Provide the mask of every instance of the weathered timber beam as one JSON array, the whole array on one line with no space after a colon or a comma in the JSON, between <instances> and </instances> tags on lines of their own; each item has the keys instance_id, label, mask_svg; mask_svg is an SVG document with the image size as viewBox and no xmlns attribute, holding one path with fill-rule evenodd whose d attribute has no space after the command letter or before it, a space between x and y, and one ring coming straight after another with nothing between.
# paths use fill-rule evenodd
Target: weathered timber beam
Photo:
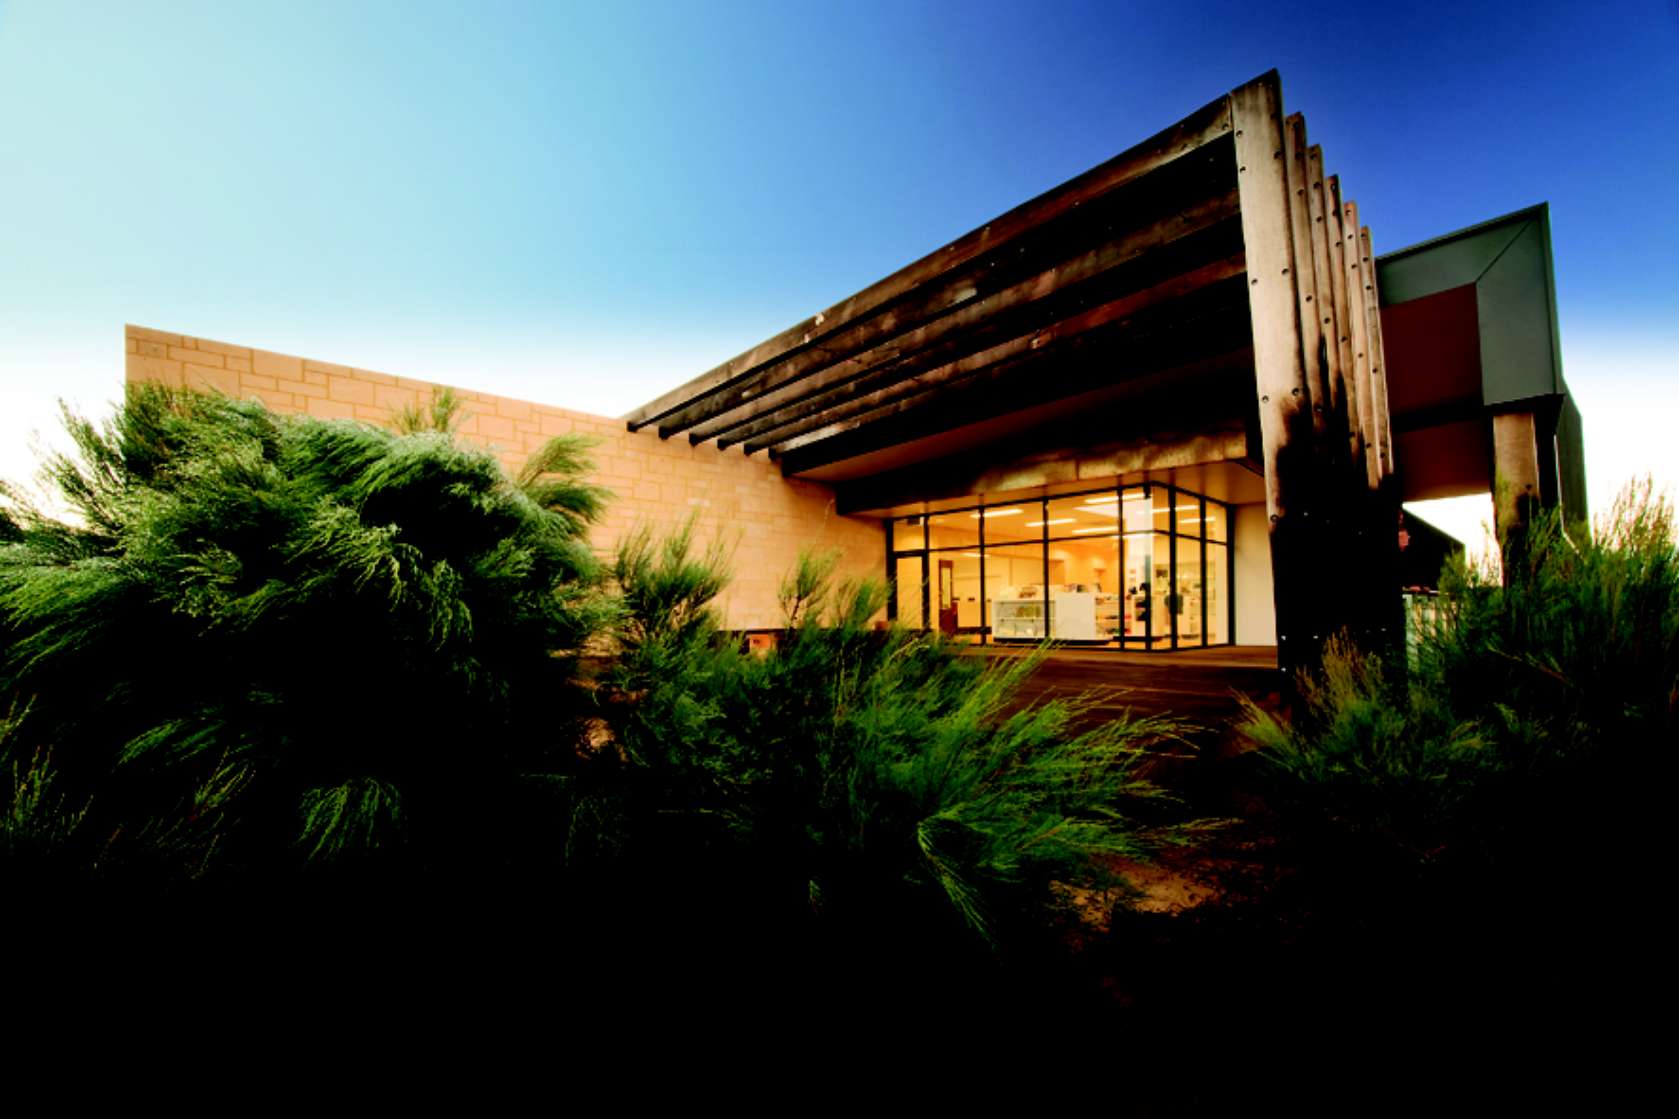
<instances>
[{"instance_id":1,"label":"weathered timber beam","mask_svg":"<svg viewBox=\"0 0 1679 1119\"><path fill-rule=\"evenodd\" d=\"M1003 404L1015 415L1094 391L1139 389L1174 381L1192 369L1215 368L1233 372L1245 382L1250 336L1242 300L1243 279L1239 276L1189 298L1207 305L1200 316L1171 316L1172 327L1139 337L1127 334L1115 339L1106 331L1085 332L1053 348L1030 352L990 366L937 393L923 394L888 405L866 424L831 434L774 456L785 475L796 476L821 467L996 419ZM1050 374L1071 368L1081 371L1072 379Z\"/></svg>"},{"instance_id":2,"label":"weathered timber beam","mask_svg":"<svg viewBox=\"0 0 1679 1119\"><path fill-rule=\"evenodd\" d=\"M1377 489L1382 479L1379 436L1377 430L1374 389L1371 377L1371 350L1368 302L1365 298L1365 269L1360 262L1363 254L1358 235L1359 223L1356 202L1344 201L1342 205L1344 244L1352 341L1359 398L1360 422L1364 435L1367 486L1372 490Z\"/></svg>"},{"instance_id":3,"label":"weathered timber beam","mask_svg":"<svg viewBox=\"0 0 1679 1119\"><path fill-rule=\"evenodd\" d=\"M1338 346L1345 393L1350 459L1361 476L1364 468L1367 431L1361 417L1360 391L1352 338L1352 314L1348 281L1349 277L1340 183L1337 176L1329 176L1325 182L1325 216L1331 259L1331 276Z\"/></svg>"},{"instance_id":4,"label":"weathered timber beam","mask_svg":"<svg viewBox=\"0 0 1679 1119\"><path fill-rule=\"evenodd\" d=\"M1278 470L1278 458L1293 447L1303 452L1309 444L1305 372L1301 348L1294 279L1295 271L1286 178L1279 83L1273 78L1252 83L1231 94L1254 349L1268 509L1273 525L1288 515L1289 492Z\"/></svg>"},{"instance_id":5,"label":"weathered timber beam","mask_svg":"<svg viewBox=\"0 0 1679 1119\"><path fill-rule=\"evenodd\" d=\"M659 424L661 436L668 437L691 427L690 440L697 443L727 432L767 410L786 406L855 378L875 366L912 353L999 314L1049 297L1213 226L1235 215L1234 191L1194 202L1180 213L1125 234L1003 288L979 296L972 280L962 281L968 294L964 300L914 301L915 312L900 316L897 309L865 324L869 329L847 337L845 346L809 351L669 416ZM890 318L890 328L874 329ZM719 445L743 441L737 437Z\"/></svg>"},{"instance_id":6,"label":"weathered timber beam","mask_svg":"<svg viewBox=\"0 0 1679 1119\"><path fill-rule=\"evenodd\" d=\"M1361 227L1359 237L1361 255L1360 260L1365 282L1364 295L1369 336L1368 341L1370 355L1373 411L1382 477L1386 478L1394 473L1393 445L1382 340L1380 308L1377 275L1368 227Z\"/></svg>"},{"instance_id":7,"label":"weathered timber beam","mask_svg":"<svg viewBox=\"0 0 1679 1119\"><path fill-rule=\"evenodd\" d=\"M860 318L878 311L911 290L1015 240L1042 223L1092 201L1122 185L1191 152L1231 130L1227 98L1220 98L1183 120L1074 179L1019 206L991 222L911 264L858 293L805 320L628 414L624 419L631 431L640 429L800 348L819 342Z\"/></svg>"},{"instance_id":8,"label":"weathered timber beam","mask_svg":"<svg viewBox=\"0 0 1679 1119\"><path fill-rule=\"evenodd\" d=\"M1048 325L1039 330L916 375L887 388L863 396L747 445L748 454L769 446L778 456L819 440L830 438L903 410L904 401L936 391L988 369L1024 355L1039 353L1047 355L1050 348L1092 331L1122 327L1142 316L1219 282L1244 273L1244 259L1238 256L1211 263L1152 287Z\"/></svg>"},{"instance_id":9,"label":"weathered timber beam","mask_svg":"<svg viewBox=\"0 0 1679 1119\"><path fill-rule=\"evenodd\" d=\"M1299 312L1298 264L1295 258L1280 81L1270 75L1230 94L1248 275L1258 419L1271 548L1279 665L1286 673L1316 663L1318 641L1314 570L1321 557L1314 555L1312 428Z\"/></svg>"},{"instance_id":10,"label":"weathered timber beam","mask_svg":"<svg viewBox=\"0 0 1679 1119\"><path fill-rule=\"evenodd\" d=\"M760 402L761 411L747 413L734 423L722 420L694 431L696 441L709 430L720 430L719 448L745 442L754 449L771 443L770 434L790 424L801 423L828 408L987 346L987 342L1030 333L1091 303L1102 303L1158 284L1159 276L1189 275L1210 260L1226 259L1238 243L1234 196L1216 211L1224 216L1219 222L1211 212L1184 222L1181 229L1145 253L1117 244L1097 250L1064 267L1068 275L1043 274L1018 290L1000 293L988 311L966 318L969 307L934 324L783 389Z\"/></svg>"},{"instance_id":11,"label":"weathered timber beam","mask_svg":"<svg viewBox=\"0 0 1679 1119\"><path fill-rule=\"evenodd\" d=\"M1322 330L1318 315L1319 302L1309 200L1310 178L1307 163L1306 127L1303 114L1289 114L1284 123L1284 168L1290 223L1291 250L1296 270L1294 276L1302 357L1315 452L1321 455L1328 453L1331 412L1328 376L1322 344Z\"/></svg>"},{"instance_id":12,"label":"weathered timber beam","mask_svg":"<svg viewBox=\"0 0 1679 1119\"><path fill-rule=\"evenodd\" d=\"M1372 544L1377 556L1377 578L1375 623L1371 637L1372 647L1385 656L1400 655L1404 643L1404 606L1400 594L1400 553L1397 536L1400 516L1399 484L1394 472L1394 454L1383 343L1377 270L1368 227L1359 227L1360 263L1365 281L1364 294L1370 361L1374 434L1378 442L1379 480L1374 504Z\"/></svg>"},{"instance_id":13,"label":"weathered timber beam","mask_svg":"<svg viewBox=\"0 0 1679 1119\"><path fill-rule=\"evenodd\" d=\"M1328 432L1332 450L1331 461L1339 471L1349 460L1346 384L1337 324L1337 299L1335 293L1335 278L1330 246L1333 233L1327 221L1321 147L1314 145L1307 148L1307 197L1316 298L1315 306L1320 349L1319 354L1328 387Z\"/></svg>"}]
</instances>

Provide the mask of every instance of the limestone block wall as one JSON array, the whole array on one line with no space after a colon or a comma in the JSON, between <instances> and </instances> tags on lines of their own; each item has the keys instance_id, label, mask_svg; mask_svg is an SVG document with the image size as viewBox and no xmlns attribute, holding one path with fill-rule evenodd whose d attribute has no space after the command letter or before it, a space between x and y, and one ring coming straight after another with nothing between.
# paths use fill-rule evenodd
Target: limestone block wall
<instances>
[{"instance_id":1,"label":"limestone block wall","mask_svg":"<svg viewBox=\"0 0 1679 1119\"><path fill-rule=\"evenodd\" d=\"M653 431L630 433L621 420L456 388L462 406L461 439L492 449L513 473L552 436L579 432L599 441L590 454L596 466L595 480L614 494L591 543L605 557L625 533L644 523L665 531L696 515L702 543L719 535L733 547L733 579L720 604L727 625L736 629L773 628L781 623L776 590L803 548L840 550L840 574L885 579L884 528L878 519L837 516L832 491L820 484L787 479L762 455L750 459L737 449L718 451L712 445L691 446L685 437L662 441ZM442 386L430 382L131 325L126 330L126 380L218 391L234 397L259 399L274 411L386 424L404 407L422 405Z\"/></svg>"}]
</instances>

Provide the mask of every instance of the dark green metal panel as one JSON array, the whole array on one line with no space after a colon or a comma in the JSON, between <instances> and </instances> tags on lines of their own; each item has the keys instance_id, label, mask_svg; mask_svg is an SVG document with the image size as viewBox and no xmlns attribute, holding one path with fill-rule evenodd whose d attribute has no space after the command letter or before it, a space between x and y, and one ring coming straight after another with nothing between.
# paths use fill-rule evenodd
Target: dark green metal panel
<instances>
[{"instance_id":1,"label":"dark green metal panel","mask_svg":"<svg viewBox=\"0 0 1679 1119\"><path fill-rule=\"evenodd\" d=\"M1377 261L1380 292L1383 304L1403 303L1476 282L1499 257L1520 232L1521 222L1512 223L1511 218L1501 218L1481 225L1381 256ZM1525 219L1526 212L1511 217Z\"/></svg>"},{"instance_id":2,"label":"dark green metal panel","mask_svg":"<svg viewBox=\"0 0 1679 1119\"><path fill-rule=\"evenodd\" d=\"M1378 258L1378 282L1384 304L1402 303L1468 284L1476 285L1481 350L1483 404L1494 407L1563 392L1547 206L1543 204Z\"/></svg>"},{"instance_id":3,"label":"dark green metal panel","mask_svg":"<svg viewBox=\"0 0 1679 1119\"><path fill-rule=\"evenodd\" d=\"M1476 289L1481 338L1484 404L1493 406L1562 393L1560 356L1556 347L1556 315L1550 287L1551 265L1542 215L1522 223L1509 244L1481 275Z\"/></svg>"},{"instance_id":4,"label":"dark green metal panel","mask_svg":"<svg viewBox=\"0 0 1679 1119\"><path fill-rule=\"evenodd\" d=\"M1556 426L1556 443L1558 470L1561 489L1561 502L1568 522L1589 521L1589 509L1587 501L1582 418L1572 398L1564 395Z\"/></svg>"}]
</instances>

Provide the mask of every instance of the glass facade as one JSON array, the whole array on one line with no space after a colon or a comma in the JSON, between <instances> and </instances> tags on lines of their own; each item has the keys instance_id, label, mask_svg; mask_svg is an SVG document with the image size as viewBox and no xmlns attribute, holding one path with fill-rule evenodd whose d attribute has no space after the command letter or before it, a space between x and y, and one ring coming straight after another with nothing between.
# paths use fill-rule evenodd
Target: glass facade
<instances>
[{"instance_id":1,"label":"glass facade","mask_svg":"<svg viewBox=\"0 0 1679 1119\"><path fill-rule=\"evenodd\" d=\"M972 506L892 519L888 569L893 575L892 616L903 625L937 630L958 640L1003 644L1051 640L1095 647L1171 650L1229 643L1234 615L1227 505L1159 482L1039 498L988 502L976 498Z\"/></svg>"}]
</instances>

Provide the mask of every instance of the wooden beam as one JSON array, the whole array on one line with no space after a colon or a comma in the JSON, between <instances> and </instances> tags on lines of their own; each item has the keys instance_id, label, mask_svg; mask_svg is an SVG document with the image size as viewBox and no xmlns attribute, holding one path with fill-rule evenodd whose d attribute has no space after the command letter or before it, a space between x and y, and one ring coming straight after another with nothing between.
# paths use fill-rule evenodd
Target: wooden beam
<instances>
[{"instance_id":1,"label":"wooden beam","mask_svg":"<svg viewBox=\"0 0 1679 1119\"><path fill-rule=\"evenodd\" d=\"M1241 306L1243 279L1239 276L1191 298L1206 305L1201 314L1181 318L1174 312L1171 329L1113 339L1107 331L1084 332L1048 351L1038 350L987 367L937 393L922 394L887 405L867 423L774 454L785 475L798 476L818 468L1011 415L1032 412L1036 407L1099 392L1138 386L1149 392L1198 372L1225 370L1228 380L1246 380L1251 341L1245 306ZM1218 415L1236 414L1241 407L1233 399ZM1074 381L1053 374L1078 369Z\"/></svg>"},{"instance_id":2,"label":"wooden beam","mask_svg":"<svg viewBox=\"0 0 1679 1119\"><path fill-rule=\"evenodd\" d=\"M1357 378L1361 427L1364 433L1367 486L1372 490L1377 489L1383 477L1374 406L1374 390L1371 378L1369 308L1365 295L1365 268L1360 264L1363 253L1358 234L1359 224L1356 202L1344 201L1342 205L1344 244L1355 374Z\"/></svg>"},{"instance_id":3,"label":"wooden beam","mask_svg":"<svg viewBox=\"0 0 1679 1119\"><path fill-rule=\"evenodd\" d=\"M1038 299L1029 288L1020 300L1010 298L970 321L951 324L946 319L778 391L732 421L726 417L693 430L696 441L711 431L719 431L719 449L743 442L755 447L771 443L768 434L791 424L818 418L830 408L941 366L968 353L1033 333L1094 303L1100 305L1157 288L1165 277L1193 274L1239 250L1239 233L1232 196L1228 215L1222 223L1193 229L1185 222L1184 236L1167 242L1159 252L1128 256L1118 267L1090 272L1079 291L1070 293L1064 284ZM1097 268L1100 250L1065 267L1083 272ZM1033 282L1047 286L1059 283L1047 273Z\"/></svg>"},{"instance_id":4,"label":"wooden beam","mask_svg":"<svg viewBox=\"0 0 1679 1119\"><path fill-rule=\"evenodd\" d=\"M1234 216L1237 207L1234 191L1196 203L1163 221L1126 233L1091 250L980 298L971 298L908 330L897 330L899 321L857 337L853 355L845 358L827 350L809 351L669 416L660 425L660 435L668 437L694 425L689 438L696 443L727 432L770 410L790 406L825 390L851 381L877 366L897 360L1004 313L1051 298L1058 293L1136 261L1152 251L1178 243ZM901 322L927 317L918 298L914 315ZM871 321L869 327L898 317L896 311ZM731 419L729 414L745 407L754 411ZM719 444L724 447L743 440L735 438ZM963 281L972 294L972 281Z\"/></svg>"},{"instance_id":5,"label":"wooden beam","mask_svg":"<svg viewBox=\"0 0 1679 1119\"><path fill-rule=\"evenodd\" d=\"M1307 193L1316 299L1316 315L1322 349L1321 356L1328 388L1328 430L1332 448L1331 461L1339 468L1349 460L1346 384L1338 331L1334 270L1330 247L1334 232L1327 222L1322 155L1321 147L1314 145L1307 149Z\"/></svg>"},{"instance_id":6,"label":"wooden beam","mask_svg":"<svg viewBox=\"0 0 1679 1119\"><path fill-rule=\"evenodd\" d=\"M1345 397L1345 418L1348 435L1350 460L1362 476L1364 460L1365 431L1361 422L1358 385L1351 334L1351 322L1341 190L1337 175L1325 178L1324 214L1330 258L1330 274L1335 323L1335 339L1339 353L1338 360Z\"/></svg>"},{"instance_id":7,"label":"wooden beam","mask_svg":"<svg viewBox=\"0 0 1679 1119\"><path fill-rule=\"evenodd\" d=\"M1246 258L1261 447L1269 525L1280 666L1286 673L1316 661L1312 575L1317 558L1311 554L1312 433L1301 334L1280 84L1274 73L1232 92L1231 107Z\"/></svg>"},{"instance_id":8,"label":"wooden beam","mask_svg":"<svg viewBox=\"0 0 1679 1119\"><path fill-rule=\"evenodd\" d=\"M1290 219L1291 253L1296 265L1295 282L1301 349L1308 398L1307 407L1317 452L1331 462L1330 425L1332 417L1328 376L1323 348L1323 334L1318 312L1321 304L1317 294L1316 263L1311 234L1310 189L1305 122L1302 113L1288 115L1284 123L1284 168Z\"/></svg>"},{"instance_id":9,"label":"wooden beam","mask_svg":"<svg viewBox=\"0 0 1679 1119\"><path fill-rule=\"evenodd\" d=\"M1365 282L1364 294L1368 332L1374 419L1382 477L1386 478L1394 473L1393 445L1386 379L1377 275L1368 226L1360 228L1360 260Z\"/></svg>"},{"instance_id":10,"label":"wooden beam","mask_svg":"<svg viewBox=\"0 0 1679 1119\"><path fill-rule=\"evenodd\" d=\"M1054 347L1096 330L1117 328L1153 310L1244 272L1244 260L1239 256L1215 262L1138 292L922 373L918 373L892 385L779 427L746 444L747 454L770 447L777 455L844 433L904 410L903 402L949 386L1027 355L1045 356Z\"/></svg>"},{"instance_id":11,"label":"wooden beam","mask_svg":"<svg viewBox=\"0 0 1679 1119\"><path fill-rule=\"evenodd\" d=\"M1253 336L1268 508L1273 526L1287 516L1289 493L1279 477L1278 458L1294 447L1305 449L1307 397L1295 297L1293 253L1284 159L1279 83L1273 77L1243 87L1231 95Z\"/></svg>"},{"instance_id":12,"label":"wooden beam","mask_svg":"<svg viewBox=\"0 0 1679 1119\"><path fill-rule=\"evenodd\" d=\"M1012 243L1040 224L1099 198L1122 185L1194 151L1231 130L1227 98L1220 98L1192 115L1082 175L1031 200L850 297L805 320L628 414L624 419L631 431L640 429L705 396L725 388L790 353L821 342L847 326L881 310L916 287L947 274L986 253Z\"/></svg>"}]
</instances>

